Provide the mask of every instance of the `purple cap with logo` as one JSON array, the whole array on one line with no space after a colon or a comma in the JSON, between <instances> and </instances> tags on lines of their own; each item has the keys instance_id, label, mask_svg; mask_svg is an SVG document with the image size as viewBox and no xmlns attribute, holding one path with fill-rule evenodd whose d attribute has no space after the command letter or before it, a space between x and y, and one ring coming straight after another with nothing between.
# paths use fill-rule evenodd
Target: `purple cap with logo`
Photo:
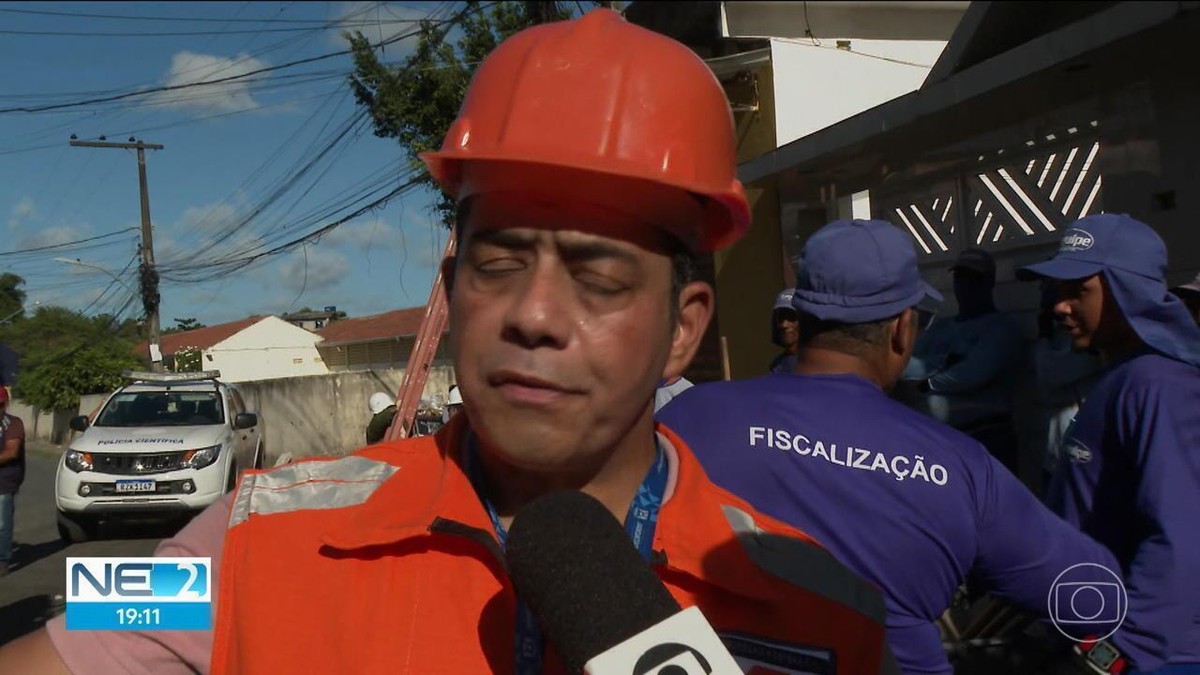
<instances>
[{"instance_id":1,"label":"purple cap with logo","mask_svg":"<svg viewBox=\"0 0 1200 675\"><path fill-rule=\"evenodd\" d=\"M841 220L827 224L809 238L799 258L797 283L792 302L796 309L820 319L848 323L865 323L887 319L929 301L940 302L942 295L921 278L912 239L890 223L880 220Z\"/></svg>"},{"instance_id":2,"label":"purple cap with logo","mask_svg":"<svg viewBox=\"0 0 1200 675\"><path fill-rule=\"evenodd\" d=\"M786 309L792 309L792 301L794 293L794 289L786 289L777 294L773 310Z\"/></svg>"},{"instance_id":3,"label":"purple cap with logo","mask_svg":"<svg viewBox=\"0 0 1200 675\"><path fill-rule=\"evenodd\" d=\"M1164 242L1151 227L1125 214L1098 214L1074 222L1065 231L1059 250L1052 259L1017 270L1017 278L1024 280L1047 278L1059 280L1076 280L1102 274L1110 292L1128 323L1148 347L1171 358L1200 366L1200 331L1180 300L1168 293L1166 288L1167 254Z\"/></svg>"},{"instance_id":4,"label":"purple cap with logo","mask_svg":"<svg viewBox=\"0 0 1200 675\"><path fill-rule=\"evenodd\" d=\"M1023 280L1050 278L1062 280L1083 279L1107 269L1120 270L1153 279L1166 279L1167 255L1165 244L1152 228L1126 214L1097 214L1075 221L1065 230L1057 254L1048 261L1028 266L1018 271L1017 276Z\"/></svg>"}]
</instances>

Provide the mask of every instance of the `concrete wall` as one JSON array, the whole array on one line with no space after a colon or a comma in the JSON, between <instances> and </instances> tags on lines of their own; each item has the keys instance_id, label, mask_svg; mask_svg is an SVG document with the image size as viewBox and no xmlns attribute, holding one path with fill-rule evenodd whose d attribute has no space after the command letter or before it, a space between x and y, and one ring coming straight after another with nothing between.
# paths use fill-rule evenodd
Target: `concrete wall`
<instances>
[{"instance_id":1,"label":"concrete wall","mask_svg":"<svg viewBox=\"0 0 1200 675\"><path fill-rule=\"evenodd\" d=\"M96 410L109 394L84 395L77 409L70 409L55 411L45 411L19 400L11 400L8 412L22 419L25 425L27 439L36 439L56 444L65 444L75 435L68 427L71 418L81 414L87 415Z\"/></svg>"},{"instance_id":2,"label":"concrete wall","mask_svg":"<svg viewBox=\"0 0 1200 675\"><path fill-rule=\"evenodd\" d=\"M946 45L944 40L880 40L842 39L849 43L849 50L837 49L838 38L815 40L770 40L776 105L776 133L778 145L784 145L878 105L919 88Z\"/></svg>"},{"instance_id":3,"label":"concrete wall","mask_svg":"<svg viewBox=\"0 0 1200 675\"><path fill-rule=\"evenodd\" d=\"M329 372L315 346L321 340L319 336L271 315L204 351L202 368L220 370L223 380L230 382L243 382L324 374Z\"/></svg>"},{"instance_id":4,"label":"concrete wall","mask_svg":"<svg viewBox=\"0 0 1200 675\"><path fill-rule=\"evenodd\" d=\"M366 403L373 392L382 391L394 397L402 381L404 369L347 372L292 378L276 378L237 384L250 411L258 413L262 419L262 430L267 450L265 465L270 467L282 453L291 453L294 459L317 455L342 455L364 446L365 428L371 417ZM22 418L26 426L27 436L66 446L77 434L68 428L69 419L77 415L94 413L109 394L83 396L78 410L43 412L20 401L12 401L9 412ZM451 366L434 366L423 394L435 403L442 403L455 379Z\"/></svg>"},{"instance_id":5,"label":"concrete wall","mask_svg":"<svg viewBox=\"0 0 1200 675\"><path fill-rule=\"evenodd\" d=\"M1153 226L1165 242L1169 258L1168 283L1178 284L1192 279L1200 270L1200 229L1197 224L1200 213L1200 176L1196 159L1200 154L1200 133L1195 126L1195 118L1200 109L1200 83L1194 78L1178 78L1154 68L1148 72L1149 81L1128 89L1122 103L1131 108L1136 105L1143 131L1109 153L1104 168L1104 206L1106 211L1129 214ZM1178 53L1186 53L1186 48L1181 46Z\"/></svg>"},{"instance_id":6,"label":"concrete wall","mask_svg":"<svg viewBox=\"0 0 1200 675\"><path fill-rule=\"evenodd\" d=\"M260 381L237 383L249 410L261 414L267 453L265 464L269 466L282 454L290 452L294 458L318 455L342 455L364 446L365 429L371 417L367 405L368 399L374 392L383 391L394 397L401 383L404 371L399 369L335 373L297 378L278 378ZM455 380L452 368L442 366L433 368L424 391L426 397L444 399Z\"/></svg>"},{"instance_id":7,"label":"concrete wall","mask_svg":"<svg viewBox=\"0 0 1200 675\"><path fill-rule=\"evenodd\" d=\"M738 379L765 374L776 349L770 341L770 314L775 295L784 287L784 258L779 221L779 202L776 184L746 186L752 213L750 230L732 247L714 255L716 291L716 318L720 334L727 339L731 376ZM725 83L726 92L735 109L739 163L776 148L775 116L772 67L769 63L757 69L752 78Z\"/></svg>"}]
</instances>

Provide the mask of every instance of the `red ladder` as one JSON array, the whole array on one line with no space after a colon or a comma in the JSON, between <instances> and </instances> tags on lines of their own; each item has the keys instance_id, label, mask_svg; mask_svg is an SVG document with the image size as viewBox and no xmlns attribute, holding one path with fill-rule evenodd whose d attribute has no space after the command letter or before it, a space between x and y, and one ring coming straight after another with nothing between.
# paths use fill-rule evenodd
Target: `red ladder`
<instances>
[{"instance_id":1,"label":"red ladder","mask_svg":"<svg viewBox=\"0 0 1200 675\"><path fill-rule=\"evenodd\" d=\"M386 435L386 441L407 438L412 432L417 409L439 346L440 339L446 329L448 321L448 308L441 265L439 265L423 319L406 366L402 382L398 392L395 418ZM443 261L453 256L456 248L456 236L451 230L443 256Z\"/></svg>"}]
</instances>

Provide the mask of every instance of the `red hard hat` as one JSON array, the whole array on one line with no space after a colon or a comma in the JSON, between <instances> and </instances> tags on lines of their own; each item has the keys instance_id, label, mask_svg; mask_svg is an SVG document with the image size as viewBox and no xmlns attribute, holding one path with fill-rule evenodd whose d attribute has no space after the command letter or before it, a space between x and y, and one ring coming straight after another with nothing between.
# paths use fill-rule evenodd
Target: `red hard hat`
<instances>
[{"instance_id":1,"label":"red hard hat","mask_svg":"<svg viewBox=\"0 0 1200 675\"><path fill-rule=\"evenodd\" d=\"M449 195L461 200L475 193L514 188L522 180L541 189L577 191L591 185L590 196L629 206L632 198L639 213L653 223L655 202L686 201L697 216L687 226L692 232L673 232L698 250L715 250L730 245L748 229L750 214L744 191L736 176L736 147L731 113L722 88L704 62L688 48L670 38L633 25L611 10L596 9L576 20L539 25L517 33L497 47L477 69L460 110L439 151L421 155L432 176Z\"/></svg>"}]
</instances>

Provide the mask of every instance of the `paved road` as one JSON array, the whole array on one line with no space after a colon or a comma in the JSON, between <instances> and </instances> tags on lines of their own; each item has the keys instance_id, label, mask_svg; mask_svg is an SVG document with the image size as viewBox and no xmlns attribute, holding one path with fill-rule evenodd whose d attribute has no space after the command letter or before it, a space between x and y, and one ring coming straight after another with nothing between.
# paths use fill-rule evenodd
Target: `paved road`
<instances>
[{"instance_id":1,"label":"paved road","mask_svg":"<svg viewBox=\"0 0 1200 675\"><path fill-rule=\"evenodd\" d=\"M134 556L151 555L160 540L173 534L179 525L145 523L102 527L97 540L68 546L58 537L54 501L54 479L57 457L48 453L62 450L39 443L27 456L27 477L16 499L14 538L17 547L12 573L0 580L0 645L30 632L62 609L53 597L63 595L65 588L65 561L68 556Z\"/></svg>"}]
</instances>

